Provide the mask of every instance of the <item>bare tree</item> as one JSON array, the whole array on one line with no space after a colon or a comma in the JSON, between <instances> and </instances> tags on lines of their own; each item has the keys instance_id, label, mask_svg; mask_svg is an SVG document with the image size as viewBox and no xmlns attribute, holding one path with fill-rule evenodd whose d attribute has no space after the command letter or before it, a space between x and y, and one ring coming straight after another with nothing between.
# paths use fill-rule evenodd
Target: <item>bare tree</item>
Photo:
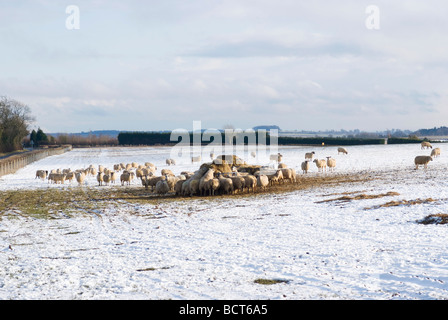
<instances>
[{"instance_id":1,"label":"bare tree","mask_svg":"<svg viewBox=\"0 0 448 320\"><path fill-rule=\"evenodd\" d=\"M29 125L35 120L31 115L30 107L18 101L6 98L7 97L0 97L0 152L10 152L16 150L22 149L22 141L29 133Z\"/></svg>"}]
</instances>

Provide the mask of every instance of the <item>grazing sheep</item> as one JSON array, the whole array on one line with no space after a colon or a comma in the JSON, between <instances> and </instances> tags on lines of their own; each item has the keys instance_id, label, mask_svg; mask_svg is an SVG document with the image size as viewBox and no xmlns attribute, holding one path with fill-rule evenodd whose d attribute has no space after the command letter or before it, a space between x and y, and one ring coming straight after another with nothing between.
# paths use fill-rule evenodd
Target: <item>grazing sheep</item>
<instances>
[{"instance_id":1,"label":"grazing sheep","mask_svg":"<svg viewBox=\"0 0 448 320\"><path fill-rule=\"evenodd\" d=\"M195 156L191 157L191 163L198 162L202 161L201 160L201 156L199 155L200 156Z\"/></svg>"},{"instance_id":2,"label":"grazing sheep","mask_svg":"<svg viewBox=\"0 0 448 320\"><path fill-rule=\"evenodd\" d=\"M347 152L346 148L342 147L338 147L338 155L339 153L348 154L348 150Z\"/></svg>"},{"instance_id":3,"label":"grazing sheep","mask_svg":"<svg viewBox=\"0 0 448 320\"><path fill-rule=\"evenodd\" d=\"M242 192L243 192L245 187L245 179L241 176L232 176L228 177L232 180L232 183L234 192L238 192L236 191L238 190Z\"/></svg>"},{"instance_id":4,"label":"grazing sheep","mask_svg":"<svg viewBox=\"0 0 448 320\"><path fill-rule=\"evenodd\" d=\"M35 179L38 178L42 179L43 180L47 177L48 173L48 171L46 170L38 170L36 171L36 175Z\"/></svg>"},{"instance_id":5,"label":"grazing sheep","mask_svg":"<svg viewBox=\"0 0 448 320\"><path fill-rule=\"evenodd\" d=\"M329 157L327 157L327 165L329 169L329 171L334 171L334 169L336 166L336 159Z\"/></svg>"},{"instance_id":6,"label":"grazing sheep","mask_svg":"<svg viewBox=\"0 0 448 320\"><path fill-rule=\"evenodd\" d=\"M265 190L266 188L269 184L269 178L265 175L258 175L257 178L257 187L262 188L260 189Z\"/></svg>"},{"instance_id":7,"label":"grazing sheep","mask_svg":"<svg viewBox=\"0 0 448 320\"><path fill-rule=\"evenodd\" d=\"M422 143L421 141L421 149L426 149L431 148L432 150L432 146L431 143L427 141L423 141Z\"/></svg>"},{"instance_id":8,"label":"grazing sheep","mask_svg":"<svg viewBox=\"0 0 448 320\"><path fill-rule=\"evenodd\" d=\"M169 192L170 190L170 186L168 184L167 180L161 180L157 182L155 188L155 192L158 194L165 194Z\"/></svg>"},{"instance_id":9,"label":"grazing sheep","mask_svg":"<svg viewBox=\"0 0 448 320\"><path fill-rule=\"evenodd\" d=\"M252 192L255 192L255 189L257 185L257 178L253 175L246 175L245 177L244 175L245 182L245 186L248 190L248 193L252 187Z\"/></svg>"},{"instance_id":10,"label":"grazing sheep","mask_svg":"<svg viewBox=\"0 0 448 320\"><path fill-rule=\"evenodd\" d=\"M199 179L192 179L189 184L189 193L191 197L199 192Z\"/></svg>"},{"instance_id":11,"label":"grazing sheep","mask_svg":"<svg viewBox=\"0 0 448 320\"><path fill-rule=\"evenodd\" d=\"M283 163L279 163L278 165L278 169L281 169L289 167L287 165Z\"/></svg>"},{"instance_id":12,"label":"grazing sheep","mask_svg":"<svg viewBox=\"0 0 448 320\"><path fill-rule=\"evenodd\" d=\"M131 179L131 175L129 171L124 171L120 176L120 181L122 186L126 183L128 185L130 185Z\"/></svg>"},{"instance_id":13,"label":"grazing sheep","mask_svg":"<svg viewBox=\"0 0 448 320\"><path fill-rule=\"evenodd\" d=\"M79 185L81 185L84 181L86 176L84 172L77 172L76 174L75 172L75 177Z\"/></svg>"},{"instance_id":14,"label":"grazing sheep","mask_svg":"<svg viewBox=\"0 0 448 320\"><path fill-rule=\"evenodd\" d=\"M277 155L270 155L270 161L277 161L275 162L280 163L282 160L282 156L279 152Z\"/></svg>"},{"instance_id":15,"label":"grazing sheep","mask_svg":"<svg viewBox=\"0 0 448 320\"><path fill-rule=\"evenodd\" d=\"M320 159L316 159L312 162L316 163L317 169L318 167L318 172L322 172L325 171L326 173L326 166L327 168L326 160L324 159L318 160Z\"/></svg>"},{"instance_id":16,"label":"grazing sheep","mask_svg":"<svg viewBox=\"0 0 448 320\"><path fill-rule=\"evenodd\" d=\"M414 160L415 165L416 165L415 169L417 170L419 166L420 165L424 165L425 170L426 169L429 162L433 160L434 159L430 156L416 156Z\"/></svg>"},{"instance_id":17,"label":"grazing sheep","mask_svg":"<svg viewBox=\"0 0 448 320\"><path fill-rule=\"evenodd\" d=\"M218 176L218 177L220 185L219 189L222 195L223 194L229 194L233 193L234 189L233 188L233 181L229 178L227 178L221 175Z\"/></svg>"},{"instance_id":18,"label":"grazing sheep","mask_svg":"<svg viewBox=\"0 0 448 320\"><path fill-rule=\"evenodd\" d=\"M308 173L309 169L310 171L310 162L311 161L307 160L303 162L302 161L301 166L302 171L304 174Z\"/></svg>"},{"instance_id":19,"label":"grazing sheep","mask_svg":"<svg viewBox=\"0 0 448 320\"><path fill-rule=\"evenodd\" d=\"M178 180L175 185L174 187L175 195L180 196L178 195L182 195L182 186L185 181L186 180Z\"/></svg>"},{"instance_id":20,"label":"grazing sheep","mask_svg":"<svg viewBox=\"0 0 448 320\"><path fill-rule=\"evenodd\" d=\"M280 184L281 181L283 181L283 173L281 169L277 170L276 171L274 174L271 174L267 175L270 185L274 185L272 184L276 183Z\"/></svg>"},{"instance_id":21,"label":"grazing sheep","mask_svg":"<svg viewBox=\"0 0 448 320\"><path fill-rule=\"evenodd\" d=\"M308 160L312 160L314 155L315 155L315 152L313 151L311 152L305 153L305 159Z\"/></svg>"},{"instance_id":22,"label":"grazing sheep","mask_svg":"<svg viewBox=\"0 0 448 320\"><path fill-rule=\"evenodd\" d=\"M205 190L208 191L210 196L214 196L216 191L218 190L220 186L219 179L215 178L211 178L213 179L208 180L205 186Z\"/></svg>"},{"instance_id":23,"label":"grazing sheep","mask_svg":"<svg viewBox=\"0 0 448 320\"><path fill-rule=\"evenodd\" d=\"M296 173L294 169L290 168L283 168L282 171L283 177L283 181L288 180L288 182L292 183L296 182Z\"/></svg>"},{"instance_id":24,"label":"grazing sheep","mask_svg":"<svg viewBox=\"0 0 448 320\"><path fill-rule=\"evenodd\" d=\"M212 169L208 169L208 171L200 178L199 185L199 191L201 195L204 195L206 190L205 191L205 186L208 180L210 180L214 178L214 170Z\"/></svg>"},{"instance_id":25,"label":"grazing sheep","mask_svg":"<svg viewBox=\"0 0 448 320\"><path fill-rule=\"evenodd\" d=\"M431 153L431 157L436 157L440 156L441 152L440 148L437 148L433 149Z\"/></svg>"}]
</instances>

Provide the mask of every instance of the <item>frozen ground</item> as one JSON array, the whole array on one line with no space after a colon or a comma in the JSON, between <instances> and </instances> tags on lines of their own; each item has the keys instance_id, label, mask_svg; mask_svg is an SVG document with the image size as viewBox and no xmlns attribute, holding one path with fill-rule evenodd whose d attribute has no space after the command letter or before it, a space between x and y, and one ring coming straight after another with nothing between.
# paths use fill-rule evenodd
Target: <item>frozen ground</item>
<instances>
[{"instance_id":1,"label":"frozen ground","mask_svg":"<svg viewBox=\"0 0 448 320\"><path fill-rule=\"evenodd\" d=\"M430 214L448 213L448 160L442 143L442 155L430 163L428 170L414 170L413 157L430 152L417 145L352 146L348 155L338 155L335 147L296 147L280 148L285 163L299 170L305 152L314 150L320 159L330 155L337 159L337 172L344 173L370 172L374 180L336 186L330 189L321 187L281 194L262 194L242 199L215 197L180 202L162 201L157 205L141 205L131 208L111 207L96 215L43 220L20 216L0 216L0 299L448 299L448 255L447 251L448 225L425 225L415 222ZM77 149L65 154L46 158L0 179L0 190L31 188L81 188L74 184L52 185L34 178L36 169L78 168L101 164L111 167L114 163L135 161L139 163L152 162L160 169L165 168L165 160L170 154L170 148L100 148L96 149ZM320 202L345 195L368 194L375 195L392 191L397 192L398 196L340 202L336 201ZM393 200L418 200L431 198L435 201L420 204L366 209ZM182 158L172 170L177 173L198 168ZM284 280L285 282L269 285L254 283L259 278ZM242 154L249 162L267 164L267 158L252 159ZM89 178L87 185L97 188L95 178ZM318 175L315 165L310 175Z\"/></svg>"}]
</instances>

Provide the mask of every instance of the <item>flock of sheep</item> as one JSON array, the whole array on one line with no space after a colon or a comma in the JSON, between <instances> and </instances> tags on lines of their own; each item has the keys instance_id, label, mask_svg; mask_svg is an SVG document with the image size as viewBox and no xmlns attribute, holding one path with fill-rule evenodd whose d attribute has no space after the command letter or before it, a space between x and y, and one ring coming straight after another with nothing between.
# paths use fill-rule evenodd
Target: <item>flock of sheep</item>
<instances>
[{"instance_id":1,"label":"flock of sheep","mask_svg":"<svg viewBox=\"0 0 448 320\"><path fill-rule=\"evenodd\" d=\"M191 172L184 171L177 175L167 168L162 169L157 175L157 167L149 162L139 164L134 162L126 164L122 163L113 165L112 170L101 165L96 168L92 164L88 168L75 170L65 169L56 169L49 172L45 170L38 170L35 178L48 179L48 183L54 183L61 184L75 180L81 186L88 176L95 176L99 186L113 184L119 182L122 186L131 184L134 179L140 180L141 185L152 192L161 195L171 193L182 196L232 194L244 192L254 192L258 188L264 190L274 184L297 183L297 172L282 162L282 154L270 155L270 160L277 163L277 168L265 167L258 166L258 169L252 172L241 170L239 164L246 164L242 160L234 156L237 161L229 166L227 171L217 170L213 165L222 161L222 156L214 159L214 154L211 154L212 163L203 163L197 171ZM320 172L334 171L336 166L336 160L330 156L325 159L314 159L315 151L305 153L305 159L301 164L302 174L308 173L313 162ZM417 170L420 164L426 168L428 163L440 154L440 148L434 148L429 156L417 156L414 161ZM177 165L174 159L166 159L166 166ZM338 154L348 154L347 148L339 147ZM424 149L433 147L427 141L420 146ZM197 157L192 157L192 163L200 161Z\"/></svg>"}]
</instances>

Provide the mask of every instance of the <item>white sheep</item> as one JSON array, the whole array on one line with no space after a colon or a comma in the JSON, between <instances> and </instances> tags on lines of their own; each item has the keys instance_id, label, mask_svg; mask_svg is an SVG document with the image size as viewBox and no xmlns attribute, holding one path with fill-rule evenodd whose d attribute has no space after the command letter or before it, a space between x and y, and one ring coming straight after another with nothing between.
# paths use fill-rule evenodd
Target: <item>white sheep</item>
<instances>
[{"instance_id":1,"label":"white sheep","mask_svg":"<svg viewBox=\"0 0 448 320\"><path fill-rule=\"evenodd\" d=\"M291 183L296 182L296 171L294 169L290 168L283 168L282 171L283 177L283 181L287 180Z\"/></svg>"},{"instance_id":2,"label":"white sheep","mask_svg":"<svg viewBox=\"0 0 448 320\"><path fill-rule=\"evenodd\" d=\"M270 161L274 161L278 163L280 163L282 161L282 157L284 157L279 153L276 155L270 155Z\"/></svg>"},{"instance_id":3,"label":"white sheep","mask_svg":"<svg viewBox=\"0 0 448 320\"><path fill-rule=\"evenodd\" d=\"M244 175L245 182L245 186L249 192L252 187L252 192L255 192L255 189L257 185L257 178L255 176L251 175L246 175L245 177Z\"/></svg>"},{"instance_id":4,"label":"white sheep","mask_svg":"<svg viewBox=\"0 0 448 320\"><path fill-rule=\"evenodd\" d=\"M276 183L280 184L280 182L283 182L283 173L281 169L278 169L274 174L270 174L266 175L268 178L270 185L274 185L272 184Z\"/></svg>"},{"instance_id":5,"label":"white sheep","mask_svg":"<svg viewBox=\"0 0 448 320\"><path fill-rule=\"evenodd\" d=\"M421 149L426 149L431 148L432 150L432 146L431 143L427 141L423 141L422 143L421 141Z\"/></svg>"},{"instance_id":6,"label":"white sheep","mask_svg":"<svg viewBox=\"0 0 448 320\"><path fill-rule=\"evenodd\" d=\"M342 147L338 147L338 154L343 153L344 154L348 154L348 150L347 152L346 148Z\"/></svg>"},{"instance_id":7,"label":"white sheep","mask_svg":"<svg viewBox=\"0 0 448 320\"><path fill-rule=\"evenodd\" d=\"M431 153L431 157L435 158L436 157L440 156L441 152L440 148L436 148L434 149L433 149Z\"/></svg>"},{"instance_id":8,"label":"white sheep","mask_svg":"<svg viewBox=\"0 0 448 320\"><path fill-rule=\"evenodd\" d=\"M233 185L233 181L229 178L227 178L221 175L218 176L220 177L218 177L220 185L219 190L220 190L222 194L229 194L233 193L234 190Z\"/></svg>"},{"instance_id":9,"label":"white sheep","mask_svg":"<svg viewBox=\"0 0 448 320\"><path fill-rule=\"evenodd\" d=\"M205 191L205 186L209 180L214 178L214 169L211 169L211 168L200 178L199 185L199 193L202 195L204 195L206 190Z\"/></svg>"},{"instance_id":10,"label":"white sheep","mask_svg":"<svg viewBox=\"0 0 448 320\"><path fill-rule=\"evenodd\" d=\"M311 152L305 153L305 160L312 160L314 155L315 155L315 152L313 151Z\"/></svg>"},{"instance_id":11,"label":"white sheep","mask_svg":"<svg viewBox=\"0 0 448 320\"><path fill-rule=\"evenodd\" d=\"M317 166L319 172L323 172L324 170L326 173L326 166L327 168L326 160L324 159L318 160L320 159L316 159L312 162L316 163L316 167Z\"/></svg>"},{"instance_id":12,"label":"white sheep","mask_svg":"<svg viewBox=\"0 0 448 320\"><path fill-rule=\"evenodd\" d=\"M329 171L334 171L334 169L336 166L336 159L329 157L327 157L327 165L329 169Z\"/></svg>"},{"instance_id":13,"label":"white sheep","mask_svg":"<svg viewBox=\"0 0 448 320\"><path fill-rule=\"evenodd\" d=\"M219 179L215 178L213 178L206 181L203 187L204 189L204 194L208 193L209 196L215 195L215 193L219 188Z\"/></svg>"},{"instance_id":14,"label":"white sheep","mask_svg":"<svg viewBox=\"0 0 448 320\"><path fill-rule=\"evenodd\" d=\"M257 187L262 188L260 189L265 190L266 188L269 184L269 178L265 175L261 175L261 174L257 176Z\"/></svg>"},{"instance_id":15,"label":"white sheep","mask_svg":"<svg viewBox=\"0 0 448 320\"><path fill-rule=\"evenodd\" d=\"M301 163L301 168L303 173L308 173L308 172L310 169L310 161L308 160L305 161Z\"/></svg>"},{"instance_id":16,"label":"white sheep","mask_svg":"<svg viewBox=\"0 0 448 320\"><path fill-rule=\"evenodd\" d=\"M287 165L283 163L279 163L278 165L278 169L288 168L288 166Z\"/></svg>"},{"instance_id":17,"label":"white sheep","mask_svg":"<svg viewBox=\"0 0 448 320\"><path fill-rule=\"evenodd\" d=\"M161 180L157 182L155 188L155 192L158 194L165 194L169 192L170 190L170 186L168 184L167 180Z\"/></svg>"},{"instance_id":18,"label":"white sheep","mask_svg":"<svg viewBox=\"0 0 448 320\"><path fill-rule=\"evenodd\" d=\"M86 176L84 172L76 172L75 175L75 177L79 185L83 185L82 184L84 181Z\"/></svg>"},{"instance_id":19,"label":"white sheep","mask_svg":"<svg viewBox=\"0 0 448 320\"><path fill-rule=\"evenodd\" d=\"M238 190L242 192L244 192L243 191L245 187L245 181L244 177L240 176L236 176L234 175L229 177L232 181L233 189L236 194L237 190Z\"/></svg>"},{"instance_id":20,"label":"white sheep","mask_svg":"<svg viewBox=\"0 0 448 320\"><path fill-rule=\"evenodd\" d=\"M424 165L425 170L426 169L429 162L433 160L434 159L430 156L416 156L414 160L415 166L416 166L415 169L417 170L419 166L420 165Z\"/></svg>"},{"instance_id":21,"label":"white sheep","mask_svg":"<svg viewBox=\"0 0 448 320\"><path fill-rule=\"evenodd\" d=\"M36 171L36 175L35 179L38 178L42 179L43 180L47 177L48 173L48 171L46 170L38 170Z\"/></svg>"}]
</instances>

